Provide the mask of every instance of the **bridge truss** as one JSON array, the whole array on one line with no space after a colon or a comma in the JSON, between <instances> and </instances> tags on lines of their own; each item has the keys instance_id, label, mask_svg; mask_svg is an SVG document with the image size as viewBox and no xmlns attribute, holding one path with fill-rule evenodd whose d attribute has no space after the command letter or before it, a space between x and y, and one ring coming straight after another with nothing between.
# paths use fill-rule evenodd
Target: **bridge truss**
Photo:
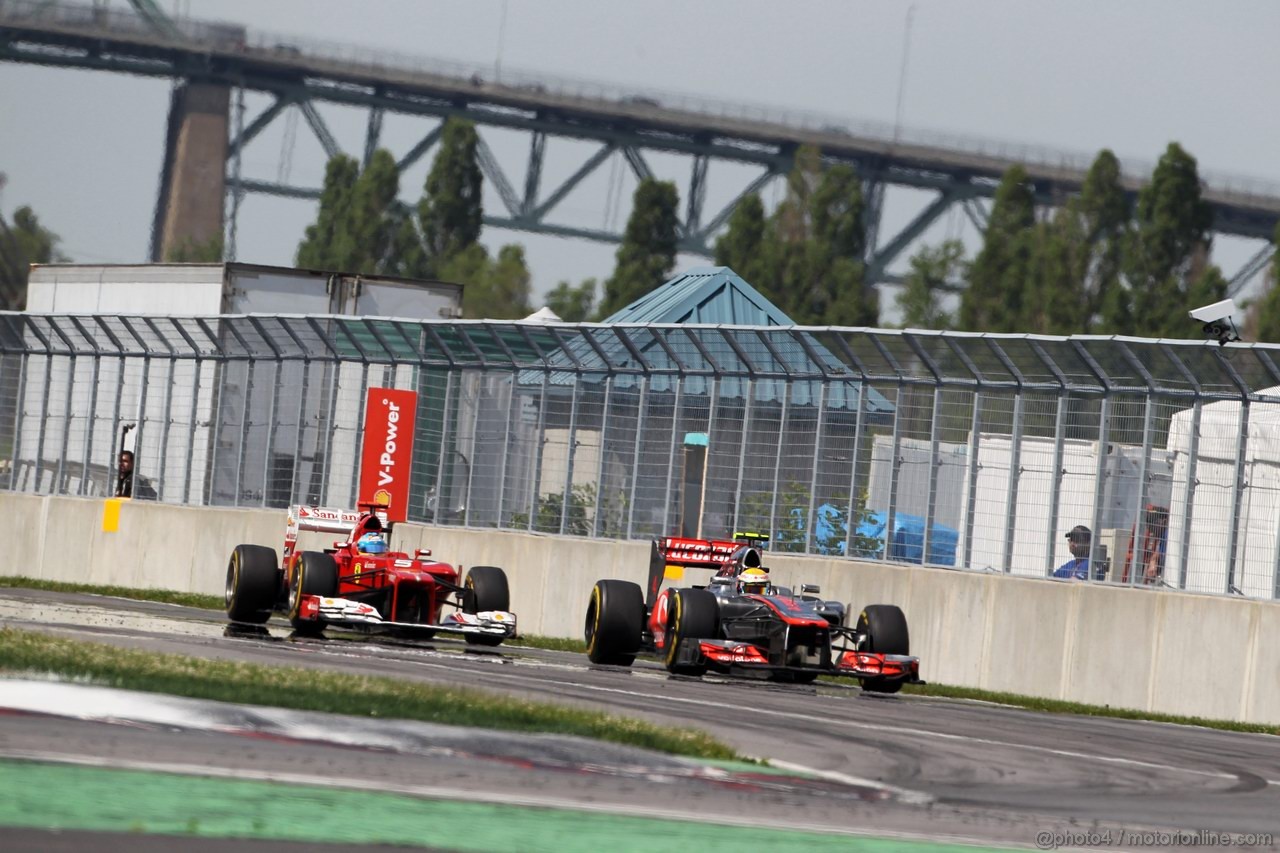
<instances>
[{"instance_id":1,"label":"bridge truss","mask_svg":"<svg viewBox=\"0 0 1280 853\"><path fill-rule=\"evenodd\" d=\"M480 134L479 163L503 205L483 218L491 227L617 243L623 229L569 224L556 215L566 197L613 157L620 156L637 179L652 177L651 156L672 153L688 159L678 240L681 251L710 257L715 237L743 197L763 190L790 171L800 145L818 146L827 160L852 164L866 184L868 235L865 259L870 283L896 281L889 267L940 217L959 208L980 232L986 225L986 207L1005 169L1018 162L1026 167L1042 205L1055 205L1079 189L1092 156L955 137L945 138L864 125L853 128L842 117L723 103L673 93L639 93L594 83L507 72L498 80L485 79L488 69L332 45L308 46L292 37L250 32L232 25L169 20L152 0L130 0L132 10L33 0L10 0L0 6L0 60L117 72L228 86L235 92L234 124L224 169L230 206L228 250L233 250L240 201L247 192L315 201L321 188L245 177L241 169L243 149L295 106L329 157L342 151L317 104L335 104L367 110L363 150L354 154L366 164L379 145L384 118L389 112L435 121L397 161L402 174L432 150L448 117L466 117L479 127L515 131L527 137L522 180L513 179L520 164L502 158ZM1280 214L1280 188L1249 179L1209 177L1204 196L1215 212L1214 232L1259 242L1255 253L1230 277L1232 294L1238 292L1264 269L1275 250L1270 241ZM924 190L933 195L894 234L880 234L886 189ZM708 168L721 162L749 166L749 175L725 203L707 209ZM549 186L543 179L548 147L565 141L586 142L591 149L568 176ZM266 93L270 104L245 121L244 92ZM1123 179L1127 193L1136 194L1151 170L1143 163Z\"/></svg>"}]
</instances>

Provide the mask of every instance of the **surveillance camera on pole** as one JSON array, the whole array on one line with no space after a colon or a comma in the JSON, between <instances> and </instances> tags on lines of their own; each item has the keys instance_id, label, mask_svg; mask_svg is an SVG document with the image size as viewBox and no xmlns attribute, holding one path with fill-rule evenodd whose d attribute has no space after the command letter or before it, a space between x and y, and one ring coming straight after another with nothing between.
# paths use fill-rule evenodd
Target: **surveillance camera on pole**
<instances>
[{"instance_id":1,"label":"surveillance camera on pole","mask_svg":"<svg viewBox=\"0 0 1280 853\"><path fill-rule=\"evenodd\" d=\"M1229 342L1238 342L1240 338L1232 318L1236 311L1236 306L1231 297L1223 300L1204 306L1189 311L1189 317L1193 320L1203 323L1203 333L1211 339L1216 339L1221 346Z\"/></svg>"}]
</instances>

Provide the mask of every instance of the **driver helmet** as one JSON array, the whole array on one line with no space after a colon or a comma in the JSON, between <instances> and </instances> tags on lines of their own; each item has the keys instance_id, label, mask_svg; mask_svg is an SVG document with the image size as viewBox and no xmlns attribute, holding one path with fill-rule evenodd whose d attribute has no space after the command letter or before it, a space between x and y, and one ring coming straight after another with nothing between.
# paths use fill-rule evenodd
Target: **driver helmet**
<instances>
[{"instance_id":1,"label":"driver helmet","mask_svg":"<svg viewBox=\"0 0 1280 853\"><path fill-rule=\"evenodd\" d=\"M738 575L738 585L740 593L748 594L769 595L771 586L768 572L763 568L754 567L745 569Z\"/></svg>"},{"instance_id":2,"label":"driver helmet","mask_svg":"<svg viewBox=\"0 0 1280 853\"><path fill-rule=\"evenodd\" d=\"M372 532L368 532L359 538L357 542L357 550L362 553L375 554L387 553L388 547L382 533Z\"/></svg>"}]
</instances>

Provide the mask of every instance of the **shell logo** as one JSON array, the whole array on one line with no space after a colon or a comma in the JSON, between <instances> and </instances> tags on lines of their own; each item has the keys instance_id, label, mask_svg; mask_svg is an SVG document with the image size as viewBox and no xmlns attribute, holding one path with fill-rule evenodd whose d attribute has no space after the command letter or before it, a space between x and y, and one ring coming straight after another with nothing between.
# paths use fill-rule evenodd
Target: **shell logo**
<instances>
[{"instance_id":1,"label":"shell logo","mask_svg":"<svg viewBox=\"0 0 1280 853\"><path fill-rule=\"evenodd\" d=\"M389 507L391 503L391 495L389 491L385 489L378 489L373 496L373 503L380 506Z\"/></svg>"}]
</instances>

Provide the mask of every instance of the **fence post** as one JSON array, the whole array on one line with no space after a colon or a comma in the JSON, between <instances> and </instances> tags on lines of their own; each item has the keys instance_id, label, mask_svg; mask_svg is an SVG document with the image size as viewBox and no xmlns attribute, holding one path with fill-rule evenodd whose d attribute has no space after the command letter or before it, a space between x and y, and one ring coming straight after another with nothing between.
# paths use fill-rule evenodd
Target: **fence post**
<instances>
[{"instance_id":1,"label":"fence post","mask_svg":"<svg viewBox=\"0 0 1280 853\"><path fill-rule=\"evenodd\" d=\"M602 407L599 437L595 503L593 513L591 537L595 538L599 537L601 526L600 522L603 502L606 444L608 418L614 374L610 373L606 376L604 398Z\"/></svg>"},{"instance_id":2,"label":"fence post","mask_svg":"<svg viewBox=\"0 0 1280 853\"><path fill-rule=\"evenodd\" d=\"M978 385L973 392L973 408L971 419L970 439L967 456L966 487L966 501L964 523L964 543L963 568L971 568L974 521L976 509L976 484L978 468L978 455L980 448L980 430L982 422L981 417L984 393Z\"/></svg>"},{"instance_id":3,"label":"fence post","mask_svg":"<svg viewBox=\"0 0 1280 853\"><path fill-rule=\"evenodd\" d=\"M812 552L814 521L817 499L817 476L822 438L823 416L826 404L827 390L827 381L821 381L820 391L811 468L811 479L809 493L809 504L805 536L805 546L804 553L808 554Z\"/></svg>"},{"instance_id":4,"label":"fence post","mask_svg":"<svg viewBox=\"0 0 1280 853\"><path fill-rule=\"evenodd\" d=\"M676 450L676 437L679 432L680 407L682 400L684 375L679 373L676 377L676 383L673 407L671 433L668 458L669 462L665 488L662 521L662 531L669 530L669 518L671 507L672 478L677 467Z\"/></svg>"},{"instance_id":5,"label":"fence post","mask_svg":"<svg viewBox=\"0 0 1280 853\"><path fill-rule=\"evenodd\" d=\"M640 376L640 392L638 400L636 432L633 447L633 459L632 466L631 487L626 530L626 539L631 539L633 532L634 515L639 475L642 440L647 402L648 384L648 374Z\"/></svg>"},{"instance_id":6,"label":"fence post","mask_svg":"<svg viewBox=\"0 0 1280 853\"><path fill-rule=\"evenodd\" d=\"M446 502L447 496L445 492L444 475L448 454L447 446L449 415L453 389L454 369L449 369L446 373L446 381L444 401L441 420L441 432L437 466L436 489L436 503L432 517L432 524L440 524L441 506Z\"/></svg>"},{"instance_id":7,"label":"fence post","mask_svg":"<svg viewBox=\"0 0 1280 853\"><path fill-rule=\"evenodd\" d=\"M1193 402L1191 427L1189 436L1188 459L1188 467L1184 489L1184 510L1181 531L1181 547L1178 571L1178 589L1186 589L1186 578L1188 566L1191 530L1194 513L1195 488L1197 469L1200 431L1203 400L1198 392Z\"/></svg>"},{"instance_id":8,"label":"fence post","mask_svg":"<svg viewBox=\"0 0 1280 853\"><path fill-rule=\"evenodd\" d=\"M1251 404L1248 396L1242 393L1240 416L1235 453L1232 498L1231 521L1228 533L1228 561L1225 594L1242 593L1236 581L1237 549L1239 535L1241 504L1244 490L1248 487L1244 471L1247 452Z\"/></svg>"},{"instance_id":9,"label":"fence post","mask_svg":"<svg viewBox=\"0 0 1280 853\"><path fill-rule=\"evenodd\" d=\"M754 380L749 377L743 382L744 394L743 398L744 410L744 416L737 470L733 508L732 528L731 533L737 532L739 528L740 512L745 466L745 457L750 435L750 426L752 406L753 384Z\"/></svg>"},{"instance_id":10,"label":"fence post","mask_svg":"<svg viewBox=\"0 0 1280 853\"><path fill-rule=\"evenodd\" d=\"M497 514L496 527L500 529L504 527L505 486L507 475L512 418L517 408L517 402L519 390L519 369L513 369L510 379L510 392L507 397L501 458L498 475Z\"/></svg>"},{"instance_id":11,"label":"fence post","mask_svg":"<svg viewBox=\"0 0 1280 853\"><path fill-rule=\"evenodd\" d=\"M1064 390L1059 392L1055 422L1054 447L1052 465L1052 480L1046 541L1045 568L1045 576L1050 577L1055 568L1054 563L1054 543L1056 539L1060 511L1061 491L1064 477L1063 468L1066 411L1068 406L1068 393Z\"/></svg>"},{"instance_id":12,"label":"fence post","mask_svg":"<svg viewBox=\"0 0 1280 853\"><path fill-rule=\"evenodd\" d=\"M851 464L849 490L850 507L846 525L845 557L853 557L852 542L857 526L861 519L854 509L858 506L857 479L858 465L865 424L865 413L868 406L867 396L869 388L865 375L858 381L857 406L853 446L851 454Z\"/></svg>"},{"instance_id":13,"label":"fence post","mask_svg":"<svg viewBox=\"0 0 1280 853\"><path fill-rule=\"evenodd\" d=\"M574 467L574 458L576 454L576 439L578 404L578 390L582 382L578 381L573 384L571 392L571 402L568 437L566 451L566 465L565 480L560 517L559 534L563 536L566 532L572 497ZM581 373L577 377L581 380Z\"/></svg>"},{"instance_id":14,"label":"fence post","mask_svg":"<svg viewBox=\"0 0 1280 853\"><path fill-rule=\"evenodd\" d=\"M770 528L767 532L772 542L775 538L777 529L777 509L781 462L781 450L786 429L790 389L789 385L784 383L781 387L782 402L778 434L775 451L769 521Z\"/></svg>"}]
</instances>

